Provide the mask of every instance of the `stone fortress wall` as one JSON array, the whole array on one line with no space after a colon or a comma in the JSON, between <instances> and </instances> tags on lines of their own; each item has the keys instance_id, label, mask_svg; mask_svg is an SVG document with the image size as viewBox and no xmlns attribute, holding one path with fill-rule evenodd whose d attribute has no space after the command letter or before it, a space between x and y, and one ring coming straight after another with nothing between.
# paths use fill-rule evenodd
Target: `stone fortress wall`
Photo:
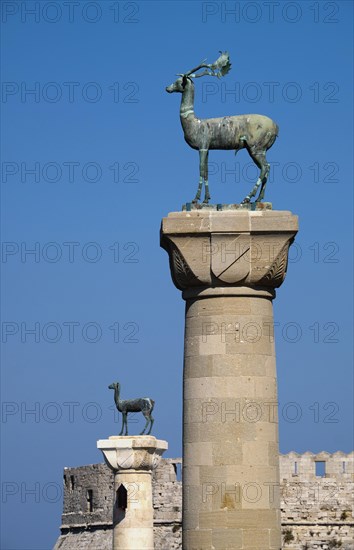
<instances>
[{"instance_id":1,"label":"stone fortress wall","mask_svg":"<svg viewBox=\"0 0 354 550\"><path fill-rule=\"evenodd\" d=\"M354 530L353 507L354 483L354 452L347 454L340 452L332 454L325 452L315 454L308 452L301 454L292 452L286 455L280 455L281 518L284 550L330 550L336 548L343 550L354 550ZM61 534L53 550L112 550L112 512L113 474L104 463L73 468L64 468L64 506L62 518ZM162 459L160 464L153 474L154 531L156 550L181 550L182 527L181 522L182 500L182 483L178 474L182 464L182 459ZM246 488L235 487L235 496L239 488L239 498L256 499L261 487L250 486ZM128 491L128 500L138 498L138 488L133 486ZM270 499L275 487L267 487Z\"/></svg>"},{"instance_id":2,"label":"stone fortress wall","mask_svg":"<svg viewBox=\"0 0 354 550\"><path fill-rule=\"evenodd\" d=\"M301 454L292 452L286 455L280 455L281 513L283 540L283 548L291 550L307 550L340 548L344 550L354 549L354 532L353 509L354 487L354 453L347 454L340 452L332 454L325 452L315 454L308 452Z\"/></svg>"}]
</instances>

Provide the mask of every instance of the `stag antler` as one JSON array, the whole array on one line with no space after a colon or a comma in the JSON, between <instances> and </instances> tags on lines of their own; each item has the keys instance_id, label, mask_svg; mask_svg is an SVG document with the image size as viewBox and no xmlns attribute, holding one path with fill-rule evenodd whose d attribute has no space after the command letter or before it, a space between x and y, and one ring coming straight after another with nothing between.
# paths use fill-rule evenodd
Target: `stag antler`
<instances>
[{"instance_id":1,"label":"stag antler","mask_svg":"<svg viewBox=\"0 0 354 550\"><path fill-rule=\"evenodd\" d=\"M209 68L209 65L205 64L206 59L204 59L201 63L201 64L196 67L185 73L177 73L177 76L183 77L191 76L195 77L193 76L196 76L191 74L202 68Z\"/></svg>"},{"instance_id":2,"label":"stag antler","mask_svg":"<svg viewBox=\"0 0 354 550\"><path fill-rule=\"evenodd\" d=\"M229 58L229 54L226 50L225 52L220 51L221 55L219 57L214 63L210 64L205 64L206 59L201 62L201 64L184 74L178 76L188 76L192 78L198 78L206 75L211 76L215 76L219 78L226 75L231 69L231 64ZM208 69L196 75L195 73L199 70L203 68Z\"/></svg>"},{"instance_id":3,"label":"stag antler","mask_svg":"<svg viewBox=\"0 0 354 550\"><path fill-rule=\"evenodd\" d=\"M219 77L227 75L231 68L231 65L229 57L229 53L226 51L224 52L220 51L221 54L211 67L214 70L219 70L219 73L215 75Z\"/></svg>"}]
</instances>

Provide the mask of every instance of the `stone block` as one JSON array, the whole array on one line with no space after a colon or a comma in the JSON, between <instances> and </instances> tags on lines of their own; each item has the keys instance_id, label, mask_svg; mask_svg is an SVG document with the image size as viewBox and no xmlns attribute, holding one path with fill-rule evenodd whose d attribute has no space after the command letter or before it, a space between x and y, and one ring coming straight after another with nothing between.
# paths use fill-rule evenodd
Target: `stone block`
<instances>
[{"instance_id":1,"label":"stone block","mask_svg":"<svg viewBox=\"0 0 354 550\"><path fill-rule=\"evenodd\" d=\"M234 550L243 548L242 529L217 529L217 528L213 530L212 541L214 547L216 548Z\"/></svg>"}]
</instances>

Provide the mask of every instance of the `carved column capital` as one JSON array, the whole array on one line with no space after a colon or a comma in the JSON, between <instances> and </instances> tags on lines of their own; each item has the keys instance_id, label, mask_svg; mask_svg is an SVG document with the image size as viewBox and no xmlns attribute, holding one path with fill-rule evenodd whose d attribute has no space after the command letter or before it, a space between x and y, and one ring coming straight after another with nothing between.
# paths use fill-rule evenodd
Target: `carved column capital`
<instances>
[{"instance_id":1,"label":"carved column capital","mask_svg":"<svg viewBox=\"0 0 354 550\"><path fill-rule=\"evenodd\" d=\"M172 279L177 288L184 290L199 287L242 287L274 289L280 286L285 278L288 260L288 250L298 230L298 217L287 211L216 211L201 210L189 212L173 212L163 219L161 229L161 245L169 254Z\"/></svg>"},{"instance_id":2,"label":"carved column capital","mask_svg":"<svg viewBox=\"0 0 354 550\"><path fill-rule=\"evenodd\" d=\"M167 441L162 440L158 440L153 436L112 436L107 440L99 440L96 445L102 452L109 468L116 472L139 471L146 471L150 472L157 467L161 459L162 454L168 447Z\"/></svg>"}]
</instances>

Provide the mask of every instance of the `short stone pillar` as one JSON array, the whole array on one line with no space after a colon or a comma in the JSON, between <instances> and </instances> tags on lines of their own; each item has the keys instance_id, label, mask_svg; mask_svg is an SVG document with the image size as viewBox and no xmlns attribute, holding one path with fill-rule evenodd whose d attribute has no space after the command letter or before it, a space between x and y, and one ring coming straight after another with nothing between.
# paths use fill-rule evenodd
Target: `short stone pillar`
<instances>
[{"instance_id":1,"label":"short stone pillar","mask_svg":"<svg viewBox=\"0 0 354 550\"><path fill-rule=\"evenodd\" d=\"M183 550L221 550L228 549L277 550L281 549L277 402L277 392L272 301L286 274L289 247L298 229L297 217L286 211L259 210L253 211L246 209L221 211L202 209L188 212L171 213L162 221L161 246L168 252L173 281L186 301L183 394Z\"/></svg>"},{"instance_id":2,"label":"short stone pillar","mask_svg":"<svg viewBox=\"0 0 354 550\"><path fill-rule=\"evenodd\" d=\"M152 436L112 436L108 439L97 441L97 448L102 451L106 463L114 472L113 532L113 550L154 550L153 527L152 480L151 478L152 470L156 468L164 451L168 448L168 443L163 440L158 440Z\"/></svg>"}]
</instances>

